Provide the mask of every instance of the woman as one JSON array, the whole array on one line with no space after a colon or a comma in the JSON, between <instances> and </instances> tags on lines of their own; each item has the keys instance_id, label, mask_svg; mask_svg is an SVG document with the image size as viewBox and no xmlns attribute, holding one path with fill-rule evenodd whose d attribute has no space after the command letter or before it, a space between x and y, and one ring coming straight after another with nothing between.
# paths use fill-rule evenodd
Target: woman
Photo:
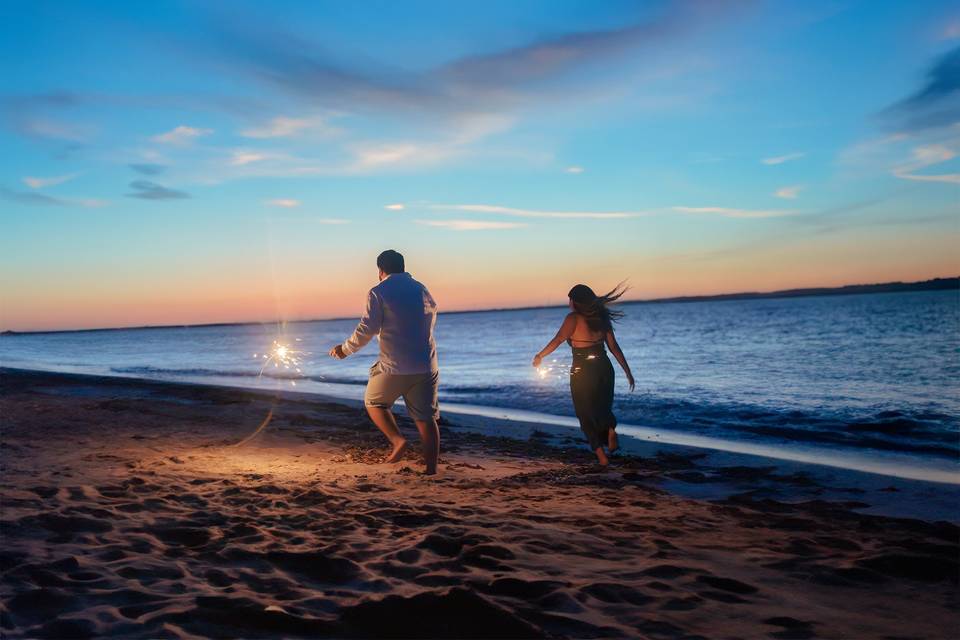
<instances>
[{"instance_id":1,"label":"woman","mask_svg":"<svg viewBox=\"0 0 960 640\"><path fill-rule=\"evenodd\" d=\"M615 338L612 323L622 317L622 312L609 309L609 305L619 299L626 290L620 285L605 295L597 296L590 287L579 283L568 292L570 310L555 337L533 358L533 366L538 368L542 360L565 341L572 347L573 357L570 374L570 387L576 413L583 431L600 464L606 466L609 461L602 448L606 445L611 453L618 448L615 427L617 423L612 411L614 388L614 370L603 346L605 342L625 373L631 392L634 388L634 379L626 359Z\"/></svg>"}]
</instances>

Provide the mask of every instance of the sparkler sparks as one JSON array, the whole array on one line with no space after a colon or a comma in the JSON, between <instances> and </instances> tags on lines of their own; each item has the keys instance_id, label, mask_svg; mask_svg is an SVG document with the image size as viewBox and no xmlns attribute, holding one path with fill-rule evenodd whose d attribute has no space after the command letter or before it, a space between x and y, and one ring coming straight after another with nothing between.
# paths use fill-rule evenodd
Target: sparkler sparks
<instances>
[{"instance_id":1,"label":"sparkler sparks","mask_svg":"<svg viewBox=\"0 0 960 640\"><path fill-rule=\"evenodd\" d=\"M269 368L291 371L291 373L302 374L303 357L310 354L309 352L296 349L289 345L274 340L272 346L268 352L262 354L254 353L253 357L263 361L258 376L262 376L265 370ZM296 386L296 381L292 379L290 381L292 386ZM297 337L296 342L301 341Z\"/></svg>"},{"instance_id":2,"label":"sparkler sparks","mask_svg":"<svg viewBox=\"0 0 960 640\"><path fill-rule=\"evenodd\" d=\"M536 369L537 376L542 380L555 380L560 381L566 379L580 369L578 368L571 369L567 366L558 362L558 358L552 358L549 363L544 363Z\"/></svg>"}]
</instances>

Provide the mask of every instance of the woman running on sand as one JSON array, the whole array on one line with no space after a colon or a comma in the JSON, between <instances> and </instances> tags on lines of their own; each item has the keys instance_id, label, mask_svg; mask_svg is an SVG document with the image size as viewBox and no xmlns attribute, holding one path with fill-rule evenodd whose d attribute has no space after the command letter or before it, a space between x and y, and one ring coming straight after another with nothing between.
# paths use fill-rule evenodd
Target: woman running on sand
<instances>
[{"instance_id":1,"label":"woman running on sand","mask_svg":"<svg viewBox=\"0 0 960 640\"><path fill-rule=\"evenodd\" d=\"M620 311L612 310L608 307L621 297L626 290L620 286L601 296L597 296L590 287L579 283L568 292L571 311L566 317L556 335L533 359L533 367L539 367L543 358L551 353L565 341L572 347L573 357L570 373L570 388L576 413L582 430L601 465L608 465L608 459L602 447L606 446L611 453L619 447L615 430L617 422L612 410L614 390L614 370L604 347L604 342L624 370L631 392L634 388L634 379L627 361L616 339L612 324L624 314Z\"/></svg>"}]
</instances>

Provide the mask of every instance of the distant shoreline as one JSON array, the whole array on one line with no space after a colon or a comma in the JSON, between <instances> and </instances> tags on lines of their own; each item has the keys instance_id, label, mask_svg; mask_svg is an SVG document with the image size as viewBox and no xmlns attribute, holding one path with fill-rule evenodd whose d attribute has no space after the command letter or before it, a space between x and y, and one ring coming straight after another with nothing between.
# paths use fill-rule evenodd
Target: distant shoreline
<instances>
[{"instance_id":1,"label":"distant shoreline","mask_svg":"<svg viewBox=\"0 0 960 640\"><path fill-rule=\"evenodd\" d=\"M652 304L702 302L825 296L860 295L864 294L951 290L960 291L960 277L946 277L907 283L899 282L847 285L839 287L807 288L781 290L770 292L744 292L697 296L685 296L640 300L627 300L622 304ZM275 321L246 321L174 325L146 325L140 326L30 331L0 331L0 336L50 334L85 332L161 329L173 329L260 325ZM559 308L564 305L535 305L531 306L449 311L440 312L444 315L473 313L486 313ZM353 316L343 317L319 318L287 321L287 325L326 321L351 320Z\"/></svg>"}]
</instances>

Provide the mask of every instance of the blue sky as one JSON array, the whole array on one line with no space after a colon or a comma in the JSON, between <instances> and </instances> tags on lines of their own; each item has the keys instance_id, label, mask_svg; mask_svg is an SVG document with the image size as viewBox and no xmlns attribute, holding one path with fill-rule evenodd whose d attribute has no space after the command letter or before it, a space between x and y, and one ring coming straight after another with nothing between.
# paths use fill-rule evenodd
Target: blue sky
<instances>
[{"instance_id":1,"label":"blue sky","mask_svg":"<svg viewBox=\"0 0 960 640\"><path fill-rule=\"evenodd\" d=\"M0 142L1 328L30 329L317 317L355 313L374 274L369 266L380 249L397 247L446 309L557 303L576 281L604 289L628 278L636 298L922 278L956 274L960 168L960 13L948 2L553 2L432 2L328 3L308 2L7 2L0 5Z\"/></svg>"}]
</instances>

